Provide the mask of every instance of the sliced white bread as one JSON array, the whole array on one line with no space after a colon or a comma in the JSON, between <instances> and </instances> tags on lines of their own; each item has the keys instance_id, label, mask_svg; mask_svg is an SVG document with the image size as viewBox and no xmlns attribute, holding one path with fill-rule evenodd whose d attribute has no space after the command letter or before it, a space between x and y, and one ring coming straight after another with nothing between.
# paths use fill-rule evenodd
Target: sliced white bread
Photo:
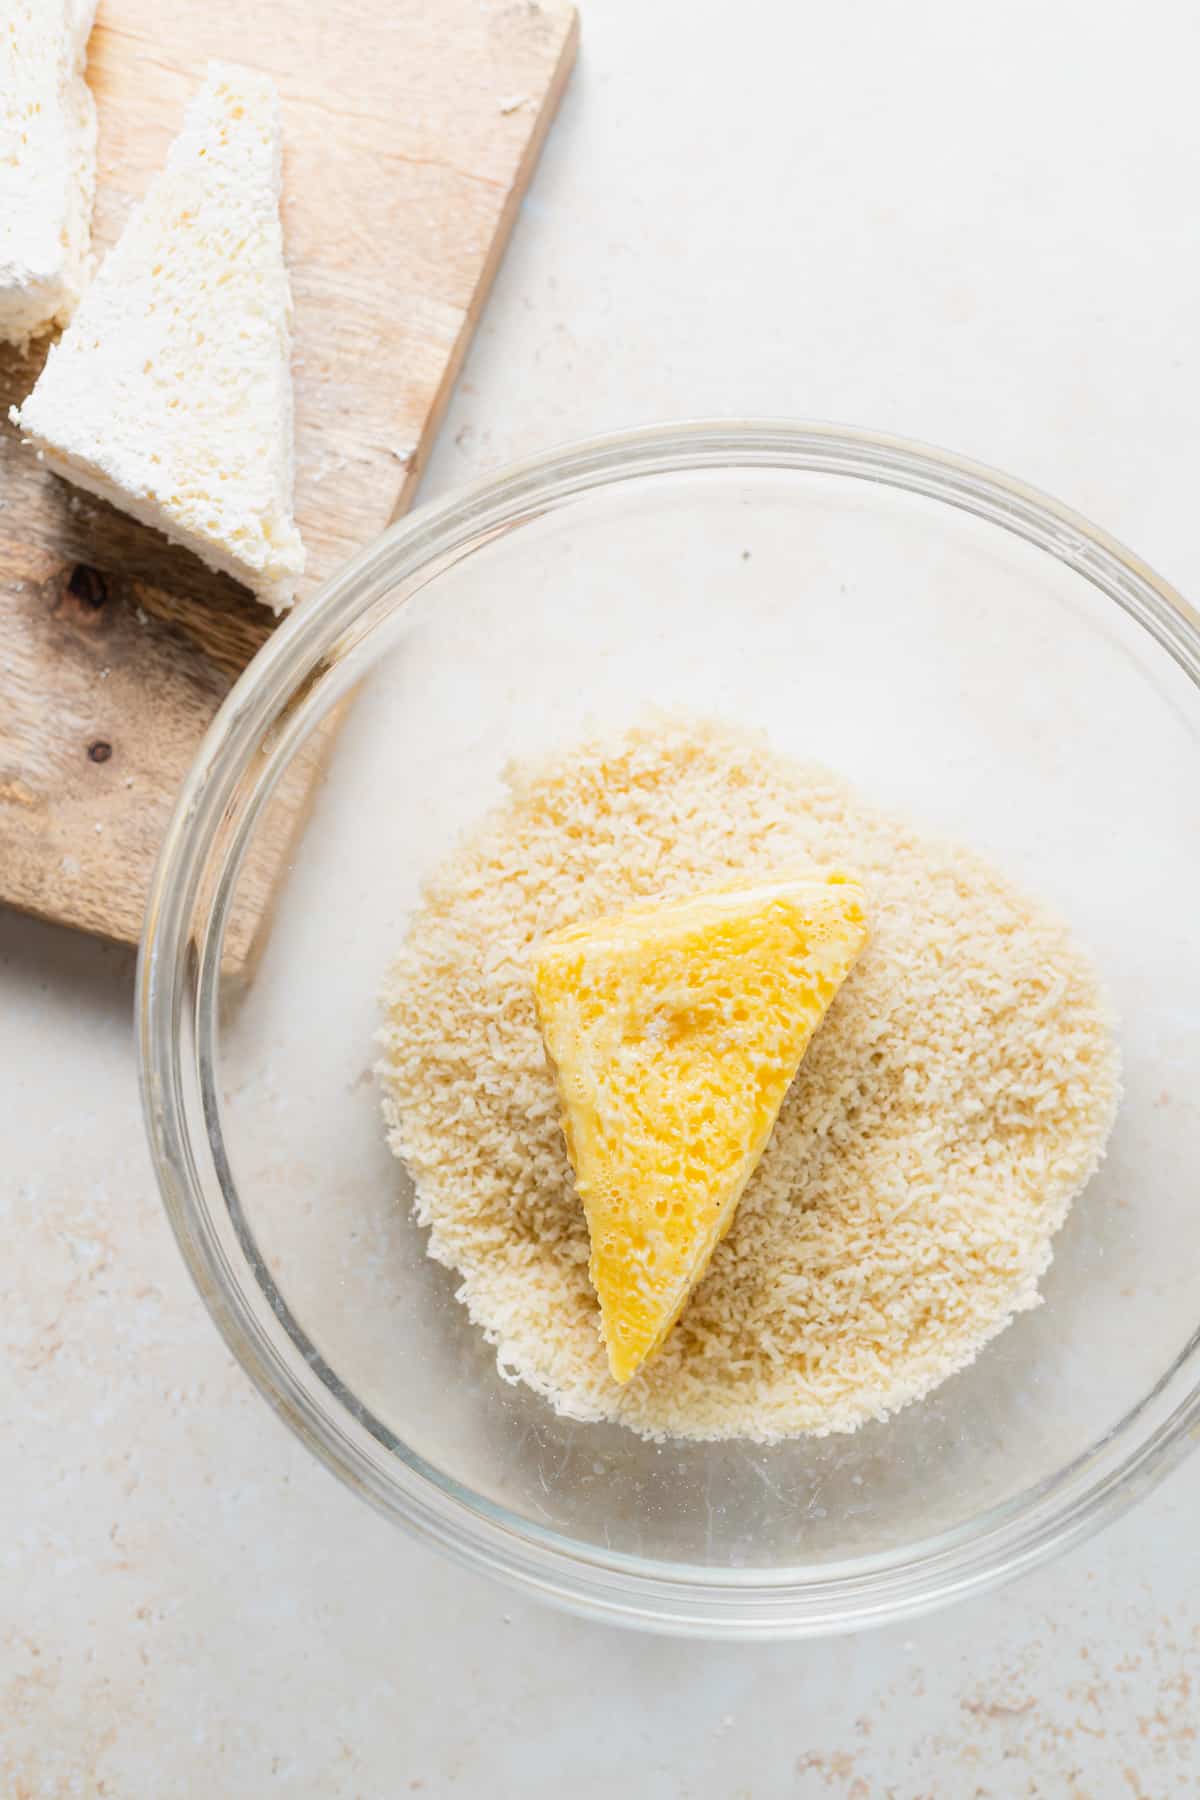
<instances>
[{"instance_id":1,"label":"sliced white bread","mask_svg":"<svg viewBox=\"0 0 1200 1800\"><path fill-rule=\"evenodd\" d=\"M213 63L166 161L87 292L68 330L50 352L43 373L14 419L52 470L163 533L246 586L277 611L291 604L305 557L293 516L293 407L291 369L291 298L280 223L281 131L277 92L271 79L237 66Z\"/></svg>"}]
</instances>

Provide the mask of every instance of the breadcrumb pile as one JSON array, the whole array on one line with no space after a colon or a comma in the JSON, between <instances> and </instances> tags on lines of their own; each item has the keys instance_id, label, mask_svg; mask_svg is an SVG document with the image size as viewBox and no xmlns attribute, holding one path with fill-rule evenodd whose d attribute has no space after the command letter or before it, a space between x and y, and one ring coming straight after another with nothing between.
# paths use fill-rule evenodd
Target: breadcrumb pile
<instances>
[{"instance_id":1,"label":"breadcrumb pile","mask_svg":"<svg viewBox=\"0 0 1200 1800\"><path fill-rule=\"evenodd\" d=\"M1062 924L1016 891L977 856L865 804L834 775L775 754L763 738L718 724L674 719L584 744L548 762L507 771L508 796L431 881L385 989L382 1079L390 1145L410 1170L431 1255L460 1273L459 1297L497 1352L498 1366L574 1419L618 1421L649 1437L757 1440L852 1430L921 1397L964 1365L1020 1311L1036 1305L1054 1234L1101 1158L1119 1097L1118 1064L1110 1018L1093 970ZM662 1351L623 1389L609 1376L588 1269L588 1232L565 1150L554 1083L543 1052L530 986L530 950L545 931L652 896L677 896L724 879L761 876L805 862L852 869L866 884L873 936L814 1039L728 1234Z\"/></svg>"}]
</instances>

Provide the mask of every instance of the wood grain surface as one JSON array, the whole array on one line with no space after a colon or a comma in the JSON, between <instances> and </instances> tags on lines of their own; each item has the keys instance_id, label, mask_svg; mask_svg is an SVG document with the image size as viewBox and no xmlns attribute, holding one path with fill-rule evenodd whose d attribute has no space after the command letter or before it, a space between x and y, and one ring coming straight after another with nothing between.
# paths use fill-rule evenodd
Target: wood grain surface
<instances>
[{"instance_id":1,"label":"wood grain surface","mask_svg":"<svg viewBox=\"0 0 1200 1800\"><path fill-rule=\"evenodd\" d=\"M409 501L574 55L576 16L565 0L338 0L316 9L299 0L260 0L235 12L230 0L103 0L88 63L101 123L95 243L106 249L163 158L209 57L232 57L272 73L280 89L284 127L284 236L295 302L296 512L309 557L303 597ZM0 902L122 941L137 941L150 873L178 786L224 693L275 625L272 613L157 535L45 473L7 422L7 408L28 394L46 350L43 343L26 356L0 345L0 894ZM318 758L294 769L242 882L229 948L236 960L250 957L276 878L306 809Z\"/></svg>"}]
</instances>

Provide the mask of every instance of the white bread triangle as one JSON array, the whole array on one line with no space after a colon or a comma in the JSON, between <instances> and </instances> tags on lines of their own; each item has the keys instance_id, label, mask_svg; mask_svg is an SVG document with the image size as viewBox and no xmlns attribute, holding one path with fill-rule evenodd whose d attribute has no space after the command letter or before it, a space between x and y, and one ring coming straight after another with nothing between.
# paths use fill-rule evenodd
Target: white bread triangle
<instances>
[{"instance_id":1,"label":"white bread triangle","mask_svg":"<svg viewBox=\"0 0 1200 1800\"><path fill-rule=\"evenodd\" d=\"M95 185L97 127L95 103L83 75L97 0L4 0L0 7L0 338L19 345L70 319L90 272L90 227Z\"/></svg>"},{"instance_id":2,"label":"white bread triangle","mask_svg":"<svg viewBox=\"0 0 1200 1800\"><path fill-rule=\"evenodd\" d=\"M161 171L130 218L15 421L54 471L163 533L246 586L277 611L291 604L305 557L292 512L294 469L291 370L291 299L280 224L281 138L278 98L271 79L234 65L213 63Z\"/></svg>"}]
</instances>

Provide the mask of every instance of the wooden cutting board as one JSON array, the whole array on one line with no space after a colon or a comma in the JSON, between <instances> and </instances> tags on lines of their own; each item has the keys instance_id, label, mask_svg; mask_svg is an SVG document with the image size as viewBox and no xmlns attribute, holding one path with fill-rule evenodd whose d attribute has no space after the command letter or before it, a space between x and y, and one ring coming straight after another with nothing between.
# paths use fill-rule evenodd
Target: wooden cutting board
<instances>
[{"instance_id":1,"label":"wooden cutting board","mask_svg":"<svg viewBox=\"0 0 1200 1800\"><path fill-rule=\"evenodd\" d=\"M272 73L281 93L284 129L284 234L295 302L296 512L309 557L303 596L388 523L410 498L574 56L577 20L566 0L263 0L237 9L200 0L103 0L88 59L101 124L95 242L105 250L162 159L210 57L232 57ZM155 534L43 472L6 419L33 386L45 346L24 357L0 345L0 902L111 938L136 943L152 866L180 782L223 695L276 623L270 612ZM230 947L236 961L249 957L317 770L311 757L276 803L273 829L243 881Z\"/></svg>"}]
</instances>

